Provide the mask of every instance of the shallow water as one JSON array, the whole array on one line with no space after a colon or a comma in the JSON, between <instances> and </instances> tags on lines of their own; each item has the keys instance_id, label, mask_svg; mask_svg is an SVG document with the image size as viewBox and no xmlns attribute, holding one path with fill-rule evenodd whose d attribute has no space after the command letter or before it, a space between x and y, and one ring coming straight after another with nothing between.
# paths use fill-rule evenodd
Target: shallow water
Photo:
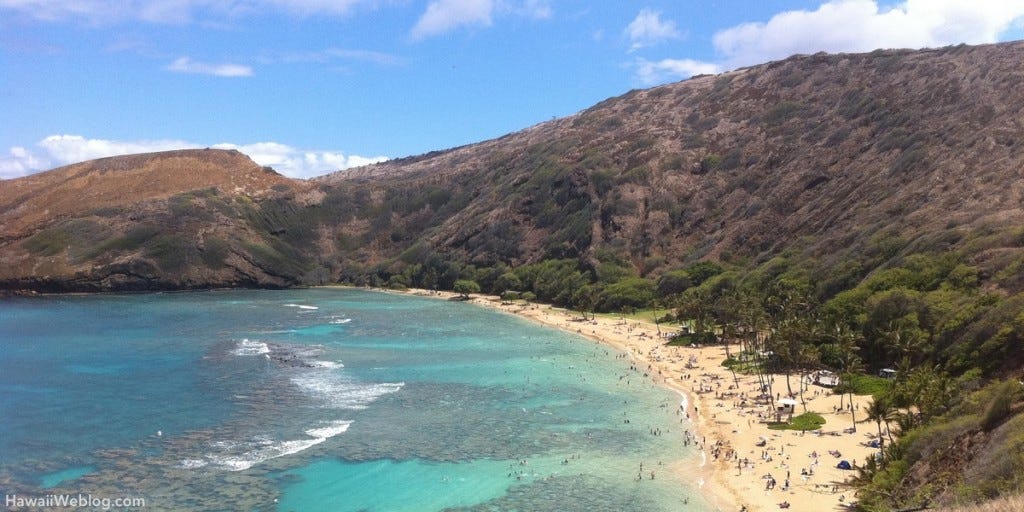
<instances>
[{"instance_id":1,"label":"shallow water","mask_svg":"<svg viewBox=\"0 0 1024 512\"><path fill-rule=\"evenodd\" d=\"M691 426L678 416L679 395L654 386L614 352L590 341L469 304L354 290L318 289L282 291L241 291L5 299L0 302L0 485L7 494L90 493L95 496L141 496L155 510L560 510L713 510L699 495L690 477L672 478L660 462L690 460L695 468L700 460L693 447L683 447L683 432Z\"/></svg>"}]
</instances>

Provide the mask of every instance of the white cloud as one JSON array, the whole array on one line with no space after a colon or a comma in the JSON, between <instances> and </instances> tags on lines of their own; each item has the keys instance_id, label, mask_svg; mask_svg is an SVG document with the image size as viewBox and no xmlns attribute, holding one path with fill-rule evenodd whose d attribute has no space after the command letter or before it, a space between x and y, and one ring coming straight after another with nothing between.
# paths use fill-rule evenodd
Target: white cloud
<instances>
[{"instance_id":1,"label":"white cloud","mask_svg":"<svg viewBox=\"0 0 1024 512\"><path fill-rule=\"evenodd\" d=\"M11 179L60 166L103 157L179 149L208 147L201 144L180 140L155 140L123 141L99 139L90 139L76 135L51 135L36 143L40 150L34 152L23 147L17 146L10 148L6 157L0 157L0 179ZM340 152L302 149L275 142L262 142L250 144L221 143L209 147L220 149L235 149L247 155L258 164L272 167L284 175L295 178L307 178L335 171L388 160L385 156L367 157L356 155L346 155Z\"/></svg>"},{"instance_id":2,"label":"white cloud","mask_svg":"<svg viewBox=\"0 0 1024 512\"><path fill-rule=\"evenodd\" d=\"M264 5L277 8L290 13L309 16L315 14L344 15L349 13L352 9L360 4L373 3L366 0L263 0L265 1L248 2L238 1L232 2L236 4L243 4L252 3L258 6Z\"/></svg>"},{"instance_id":3,"label":"white cloud","mask_svg":"<svg viewBox=\"0 0 1024 512\"><path fill-rule=\"evenodd\" d=\"M536 19L550 19L553 15L553 10L547 0L526 0L519 10L523 15Z\"/></svg>"},{"instance_id":4,"label":"white cloud","mask_svg":"<svg viewBox=\"0 0 1024 512\"><path fill-rule=\"evenodd\" d=\"M818 52L863 52L881 48L913 48L938 47L962 43L977 44L997 42L1002 34L1024 21L1024 0L908 0L886 7L880 6L877 0L835 0L822 4L815 10L796 10L782 12L773 16L766 22L745 23L719 31L711 39L719 59L715 62L668 59L654 63L638 59L634 62L636 80L649 86L671 79L683 79L698 73L718 72L784 58L796 54L810 54Z\"/></svg>"},{"instance_id":5,"label":"white cloud","mask_svg":"<svg viewBox=\"0 0 1024 512\"><path fill-rule=\"evenodd\" d=\"M824 4L814 11L798 10L779 13L764 23L745 23L716 33L712 40L715 48L724 58L723 66L730 69L787 57L797 53L834 52L862 52L882 48L912 48L937 47L961 43L976 44L996 42L1001 34L1024 15L1024 0L909 0L887 8L880 7L876 0L835 0Z\"/></svg>"},{"instance_id":6,"label":"white cloud","mask_svg":"<svg viewBox=\"0 0 1024 512\"><path fill-rule=\"evenodd\" d=\"M627 27L625 31L631 42L631 51L646 47L653 46L667 40L683 37L672 20L662 21L660 17L662 13L648 8L642 8L636 17Z\"/></svg>"},{"instance_id":7,"label":"white cloud","mask_svg":"<svg viewBox=\"0 0 1024 512\"><path fill-rule=\"evenodd\" d=\"M492 26L495 17L515 16L537 20L550 19L554 14L550 0L432 0L410 31L410 39L417 41L443 34L464 26Z\"/></svg>"},{"instance_id":8,"label":"white cloud","mask_svg":"<svg viewBox=\"0 0 1024 512\"><path fill-rule=\"evenodd\" d=\"M51 135L40 141L37 145L45 150L50 160L58 165L62 165L109 156L199 147L195 144L179 140L156 140L122 141L99 139L89 139L76 135Z\"/></svg>"},{"instance_id":9,"label":"white cloud","mask_svg":"<svg viewBox=\"0 0 1024 512\"><path fill-rule=\"evenodd\" d=\"M0 179L6 179L24 176L46 167L48 163L19 146L10 147L7 157L0 158Z\"/></svg>"},{"instance_id":10,"label":"white cloud","mask_svg":"<svg viewBox=\"0 0 1024 512\"><path fill-rule=\"evenodd\" d=\"M222 77L248 77L253 75L252 67L243 65L227 63L221 64L212 64L192 60L188 57L180 57L164 68L172 72L203 74Z\"/></svg>"},{"instance_id":11,"label":"white cloud","mask_svg":"<svg viewBox=\"0 0 1024 512\"><path fill-rule=\"evenodd\" d=\"M367 62L381 66L399 65L403 62L402 58L393 54L368 50L340 48L333 47L318 51L298 53L273 54L261 59L261 62L270 63L282 62L287 63L324 63L337 60Z\"/></svg>"},{"instance_id":12,"label":"white cloud","mask_svg":"<svg viewBox=\"0 0 1024 512\"><path fill-rule=\"evenodd\" d=\"M410 34L413 40L419 40L444 33L464 25L476 25L489 26L492 22L492 13L494 9L494 4L492 0L434 0L428 6L412 29Z\"/></svg>"},{"instance_id":13,"label":"white cloud","mask_svg":"<svg viewBox=\"0 0 1024 512\"><path fill-rule=\"evenodd\" d=\"M642 84L649 85L687 78L695 75L720 73L721 69L716 64L687 59L665 59L654 62L640 58L636 60L635 78Z\"/></svg>"},{"instance_id":14,"label":"white cloud","mask_svg":"<svg viewBox=\"0 0 1024 512\"><path fill-rule=\"evenodd\" d=\"M364 157L356 155L345 155L341 152L304 150L276 142L261 142L252 144L241 145L230 143L217 144L211 147L218 149L235 149L247 155L261 165L272 167L280 173L290 177L305 178L321 175L334 171L389 160L386 156Z\"/></svg>"},{"instance_id":15,"label":"white cloud","mask_svg":"<svg viewBox=\"0 0 1024 512\"><path fill-rule=\"evenodd\" d=\"M372 0L77 0L73 1L55 0L0 0L0 10L6 10L28 17L45 21L84 21L91 24L108 25L132 21L166 24L179 24L212 17L232 17L264 14L268 12L282 12L297 16L327 15L332 16L346 15L356 6L363 3L372 3Z\"/></svg>"}]
</instances>

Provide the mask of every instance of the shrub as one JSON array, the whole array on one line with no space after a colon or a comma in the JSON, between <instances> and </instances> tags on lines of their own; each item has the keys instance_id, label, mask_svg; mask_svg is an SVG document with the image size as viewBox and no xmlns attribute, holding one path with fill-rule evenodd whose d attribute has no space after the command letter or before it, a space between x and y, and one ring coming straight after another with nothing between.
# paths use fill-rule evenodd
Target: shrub
<instances>
[{"instance_id":1,"label":"shrub","mask_svg":"<svg viewBox=\"0 0 1024 512\"><path fill-rule=\"evenodd\" d=\"M722 156L715 154L709 154L701 159L699 168L701 173L706 173L716 168L720 165L722 161Z\"/></svg>"},{"instance_id":2,"label":"shrub","mask_svg":"<svg viewBox=\"0 0 1024 512\"><path fill-rule=\"evenodd\" d=\"M58 228L50 228L38 232L23 242L23 246L31 253L41 256L53 256L60 253L69 245L71 237L64 229Z\"/></svg>"},{"instance_id":3,"label":"shrub","mask_svg":"<svg viewBox=\"0 0 1024 512\"><path fill-rule=\"evenodd\" d=\"M645 308L655 299L655 285L651 280L642 278L625 278L606 287L601 294L598 303L598 311L614 311L626 308Z\"/></svg>"},{"instance_id":4,"label":"shrub","mask_svg":"<svg viewBox=\"0 0 1024 512\"><path fill-rule=\"evenodd\" d=\"M765 123L771 127L777 126L783 123L798 113L801 107L799 103L788 101L782 101L773 106L766 112L762 118Z\"/></svg>"},{"instance_id":5,"label":"shrub","mask_svg":"<svg viewBox=\"0 0 1024 512\"><path fill-rule=\"evenodd\" d=\"M210 236L204 239L204 246L202 252L200 252L200 258L206 266L212 269L218 269L224 267L225 261L230 252L230 247L227 241L220 238Z\"/></svg>"},{"instance_id":6,"label":"shrub","mask_svg":"<svg viewBox=\"0 0 1024 512\"><path fill-rule=\"evenodd\" d=\"M693 286L693 281L689 273L685 270L673 270L667 272L660 277L657 282L657 292L660 297L666 297L678 294Z\"/></svg>"},{"instance_id":7,"label":"shrub","mask_svg":"<svg viewBox=\"0 0 1024 512\"><path fill-rule=\"evenodd\" d=\"M165 271L173 271L182 269L188 263L192 248L188 245L188 240L179 235L173 234L156 236L148 242L143 253L146 257L152 258L156 260L159 267Z\"/></svg>"},{"instance_id":8,"label":"shrub","mask_svg":"<svg viewBox=\"0 0 1024 512\"><path fill-rule=\"evenodd\" d=\"M991 431L1009 417L1011 412L1011 407L1015 396L1019 393L1020 386L1014 379L1001 384L996 391L996 395L989 404L982 419L981 426L984 431Z\"/></svg>"},{"instance_id":9,"label":"shrub","mask_svg":"<svg viewBox=\"0 0 1024 512\"><path fill-rule=\"evenodd\" d=\"M479 284L471 280L463 280L465 279L455 281L453 288L455 292L460 294L463 298L468 298L471 293L479 293L481 289Z\"/></svg>"}]
</instances>

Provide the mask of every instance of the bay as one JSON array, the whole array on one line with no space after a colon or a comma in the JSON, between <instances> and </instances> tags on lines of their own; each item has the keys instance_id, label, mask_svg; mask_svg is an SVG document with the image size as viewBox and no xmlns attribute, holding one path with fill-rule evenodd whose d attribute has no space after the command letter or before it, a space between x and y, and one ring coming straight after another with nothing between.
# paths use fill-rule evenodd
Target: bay
<instances>
[{"instance_id":1,"label":"bay","mask_svg":"<svg viewBox=\"0 0 1024 512\"><path fill-rule=\"evenodd\" d=\"M7 494L89 493L108 497L144 497L147 510L679 510L712 510L696 488L699 453L683 441L690 424L677 413L680 397L630 370L628 359L599 343L469 304L359 290L331 289L236 291L15 298L0 300L0 485Z\"/></svg>"}]
</instances>

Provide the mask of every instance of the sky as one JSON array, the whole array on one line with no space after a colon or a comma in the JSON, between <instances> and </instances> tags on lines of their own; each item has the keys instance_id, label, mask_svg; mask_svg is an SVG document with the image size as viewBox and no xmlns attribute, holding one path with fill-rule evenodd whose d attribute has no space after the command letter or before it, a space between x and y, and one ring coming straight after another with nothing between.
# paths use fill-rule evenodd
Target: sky
<instances>
[{"instance_id":1,"label":"sky","mask_svg":"<svg viewBox=\"0 0 1024 512\"><path fill-rule=\"evenodd\" d=\"M918 48L1024 39L1024 0L751 0L606 0L0 0L0 179L15 178L70 163L112 155L195 147L234 148L286 175L304 178L391 158L415 155L491 139L558 117L564 117L628 91L803 54L870 51L879 48Z\"/></svg>"}]
</instances>

